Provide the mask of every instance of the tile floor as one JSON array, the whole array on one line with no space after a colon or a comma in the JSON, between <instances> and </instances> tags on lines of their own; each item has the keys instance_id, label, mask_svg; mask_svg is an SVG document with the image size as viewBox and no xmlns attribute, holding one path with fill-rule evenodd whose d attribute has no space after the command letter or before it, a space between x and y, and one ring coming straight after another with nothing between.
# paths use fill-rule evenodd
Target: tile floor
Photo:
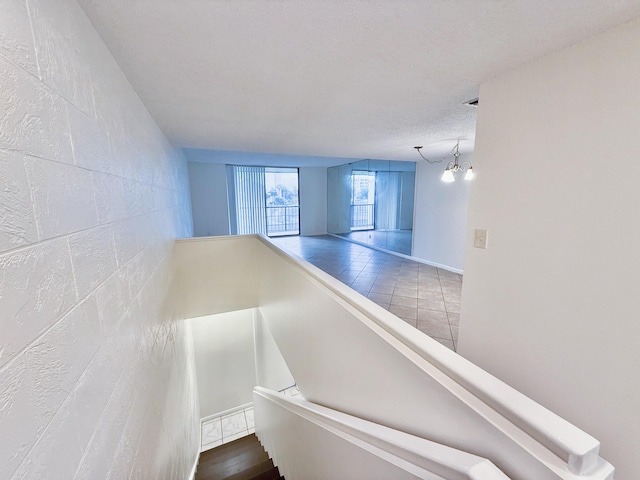
<instances>
[{"instance_id":1,"label":"tile floor","mask_svg":"<svg viewBox=\"0 0 640 480\"><path fill-rule=\"evenodd\" d=\"M277 245L303 258L372 300L376 303L451 349L455 351L457 344L462 283L462 275L382 252L328 235L307 237L300 236L276 238L272 239Z\"/></svg>"},{"instance_id":2,"label":"tile floor","mask_svg":"<svg viewBox=\"0 0 640 480\"><path fill-rule=\"evenodd\" d=\"M411 253L412 234L412 230L397 230L391 231L369 230L363 231L356 231L340 235L363 244L381 248L408 255Z\"/></svg>"},{"instance_id":3,"label":"tile floor","mask_svg":"<svg viewBox=\"0 0 640 480\"><path fill-rule=\"evenodd\" d=\"M201 453L220 445L224 444L251 434L255 432L254 421L254 411L253 406L246 406L217 417L209 418L201 423ZM288 396L297 396L301 394L296 385L280 391Z\"/></svg>"}]
</instances>

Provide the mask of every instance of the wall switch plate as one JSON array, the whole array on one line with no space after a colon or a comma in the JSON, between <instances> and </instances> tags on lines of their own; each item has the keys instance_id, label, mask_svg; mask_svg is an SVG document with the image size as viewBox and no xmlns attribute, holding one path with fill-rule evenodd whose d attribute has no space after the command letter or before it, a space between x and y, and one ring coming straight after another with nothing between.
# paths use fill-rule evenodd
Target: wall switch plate
<instances>
[{"instance_id":1,"label":"wall switch plate","mask_svg":"<svg viewBox=\"0 0 640 480\"><path fill-rule=\"evenodd\" d=\"M476 248L487 249L488 231L485 229L475 229L474 240L474 247Z\"/></svg>"}]
</instances>

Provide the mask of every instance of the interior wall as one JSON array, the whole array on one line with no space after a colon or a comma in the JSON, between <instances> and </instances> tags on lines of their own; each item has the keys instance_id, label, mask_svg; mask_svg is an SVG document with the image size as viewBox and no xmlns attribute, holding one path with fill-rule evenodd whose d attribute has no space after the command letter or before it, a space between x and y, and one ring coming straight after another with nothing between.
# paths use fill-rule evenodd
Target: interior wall
<instances>
[{"instance_id":1,"label":"interior wall","mask_svg":"<svg viewBox=\"0 0 640 480\"><path fill-rule=\"evenodd\" d=\"M190 319L193 338L200 410L202 418L252 402L252 394L256 381L256 359L254 351L254 308L238 311Z\"/></svg>"},{"instance_id":2,"label":"interior wall","mask_svg":"<svg viewBox=\"0 0 640 480\"><path fill-rule=\"evenodd\" d=\"M265 324L259 308L255 308L254 329L256 365L256 377L257 385L276 391L281 391L294 385L295 381L273 337Z\"/></svg>"},{"instance_id":3,"label":"interior wall","mask_svg":"<svg viewBox=\"0 0 640 480\"><path fill-rule=\"evenodd\" d=\"M3 0L0 18L0 324L0 478L111 478L187 478L198 450L198 415L190 344L175 302L165 296L173 274L171 251L175 237L192 234L186 160L169 145L78 5L73 0L41 1Z\"/></svg>"},{"instance_id":4,"label":"interior wall","mask_svg":"<svg viewBox=\"0 0 640 480\"><path fill-rule=\"evenodd\" d=\"M190 192L193 215L194 235L198 237L207 236L229 235L229 214L225 164L202 160L217 160L216 152L211 151L207 157L206 151L198 150L197 155L192 151L186 151L200 161L189 161ZM323 167L299 167L300 235L318 235L326 233L327 219L327 169ZM242 155L224 156L220 157L244 165L253 155L257 156L255 166L263 159L276 163L272 156L247 153ZM268 164L260 164L264 166L273 166Z\"/></svg>"},{"instance_id":5,"label":"interior wall","mask_svg":"<svg viewBox=\"0 0 640 480\"><path fill-rule=\"evenodd\" d=\"M193 215L194 236L199 237L210 236L229 235L229 215L225 165L208 163L188 162L191 203Z\"/></svg>"},{"instance_id":6,"label":"interior wall","mask_svg":"<svg viewBox=\"0 0 640 480\"><path fill-rule=\"evenodd\" d=\"M321 235L327 233L327 168L319 167L299 167L300 201L300 235Z\"/></svg>"},{"instance_id":7,"label":"interior wall","mask_svg":"<svg viewBox=\"0 0 640 480\"><path fill-rule=\"evenodd\" d=\"M400 201L399 228L403 230L413 229L414 204L415 196L415 180L416 176L415 172L402 172L402 183Z\"/></svg>"},{"instance_id":8,"label":"interior wall","mask_svg":"<svg viewBox=\"0 0 640 480\"><path fill-rule=\"evenodd\" d=\"M178 263L177 287L183 301L185 318L191 318L253 308L259 305L256 286L258 280L256 275L247 275L246 272L255 270L259 260L254 244L254 236L239 236L229 243L229 237L222 237L206 239L198 238L180 239L175 246L175 256ZM222 277L211 274L222 269L227 273Z\"/></svg>"},{"instance_id":9,"label":"interior wall","mask_svg":"<svg viewBox=\"0 0 640 480\"><path fill-rule=\"evenodd\" d=\"M347 233L350 231L351 219L350 207L351 197L351 179L352 169L351 164L345 164L333 167L327 169L327 197L326 201L327 207L327 230L331 233Z\"/></svg>"},{"instance_id":10,"label":"interior wall","mask_svg":"<svg viewBox=\"0 0 640 480\"><path fill-rule=\"evenodd\" d=\"M473 183L477 181L477 177L472 181L466 181L459 177L452 183L444 183L440 179L445 167L444 162L431 165L424 161L416 163L416 187L415 192L412 255L424 260L429 263L455 272L462 273L464 269L465 240L467 235L467 216L470 191ZM470 154L460 156L460 161L475 161Z\"/></svg>"},{"instance_id":11,"label":"interior wall","mask_svg":"<svg viewBox=\"0 0 640 480\"><path fill-rule=\"evenodd\" d=\"M459 343L459 353L595 436L602 442L601 455L617 467L616 479L640 478L640 464L636 446L640 444L639 404L640 328L638 304L640 252L636 245L640 232L640 192L637 181L640 170L640 114L640 62L640 20L635 20L591 39L542 58L481 85L475 156L479 167L470 203ZM472 229L488 228L488 249L473 249Z\"/></svg>"}]
</instances>

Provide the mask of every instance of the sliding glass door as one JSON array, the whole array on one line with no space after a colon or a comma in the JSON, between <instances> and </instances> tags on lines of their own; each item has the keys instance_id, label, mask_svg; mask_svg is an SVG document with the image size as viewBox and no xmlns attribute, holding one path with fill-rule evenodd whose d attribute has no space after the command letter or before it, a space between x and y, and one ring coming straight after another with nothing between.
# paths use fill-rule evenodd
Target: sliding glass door
<instances>
[{"instance_id":1,"label":"sliding glass door","mask_svg":"<svg viewBox=\"0 0 640 480\"><path fill-rule=\"evenodd\" d=\"M281 168L238 166L227 166L230 228L232 234L245 234L258 233L270 236L299 235L299 203L298 168Z\"/></svg>"},{"instance_id":2,"label":"sliding glass door","mask_svg":"<svg viewBox=\"0 0 640 480\"><path fill-rule=\"evenodd\" d=\"M266 227L268 236L299 235L299 197L298 168L265 168L265 175L266 197Z\"/></svg>"},{"instance_id":3,"label":"sliding glass door","mask_svg":"<svg viewBox=\"0 0 640 480\"><path fill-rule=\"evenodd\" d=\"M376 172L361 171L353 170L351 177L352 182L351 189L351 222L350 231L363 230L371 230L375 228L374 218L375 206L375 198Z\"/></svg>"}]
</instances>

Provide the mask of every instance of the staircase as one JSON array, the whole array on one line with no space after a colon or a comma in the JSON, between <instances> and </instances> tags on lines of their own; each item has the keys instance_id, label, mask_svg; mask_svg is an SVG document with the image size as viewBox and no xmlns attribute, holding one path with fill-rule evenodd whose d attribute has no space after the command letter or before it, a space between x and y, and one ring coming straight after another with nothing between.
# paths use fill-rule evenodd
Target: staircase
<instances>
[{"instance_id":1,"label":"staircase","mask_svg":"<svg viewBox=\"0 0 640 480\"><path fill-rule=\"evenodd\" d=\"M278 469L273 463L254 434L253 434L201 453L195 480L275 480L284 479L279 473Z\"/></svg>"}]
</instances>

